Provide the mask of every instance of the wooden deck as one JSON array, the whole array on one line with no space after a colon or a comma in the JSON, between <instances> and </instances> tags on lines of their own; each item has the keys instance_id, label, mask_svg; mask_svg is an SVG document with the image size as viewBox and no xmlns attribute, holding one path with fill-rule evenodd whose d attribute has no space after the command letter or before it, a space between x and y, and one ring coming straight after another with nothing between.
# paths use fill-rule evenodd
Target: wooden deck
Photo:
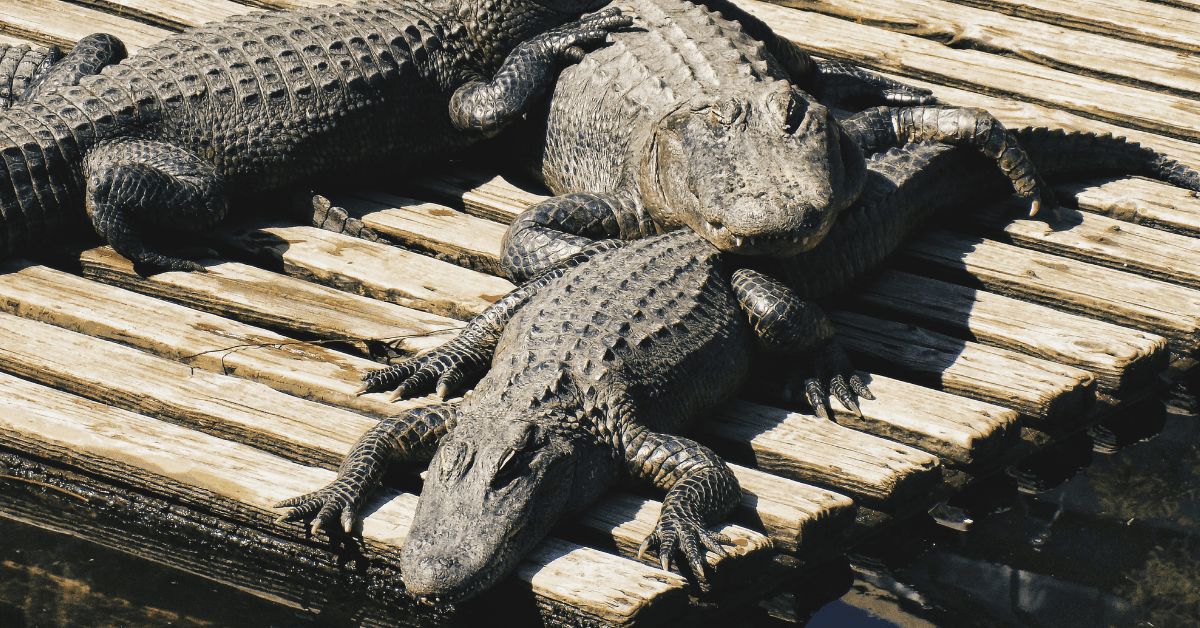
<instances>
[{"instance_id":1,"label":"wooden deck","mask_svg":"<svg viewBox=\"0 0 1200 628\"><path fill-rule=\"evenodd\" d=\"M398 557L421 486L416 470L397 471L369 505L354 538L310 536L301 524L275 524L274 502L326 485L354 441L379 418L430 399L389 404L384 393L354 396L360 377L382 357L406 355L438 345L513 286L495 275L504 224L544 193L518 180L462 165L330 198L385 238L376 243L265 217L230 223L203 241L215 250L206 274L166 273L143 278L109 248L53 249L37 260L3 260L0 278L0 514L148 557L281 601L320 610L332 589L366 592L383 606L363 621L386 626L390 609L409 609L400 591ZM1065 437L1121 413L1131 403L1161 393L1189 372L1200 338L1200 204L1198 195L1135 177L1064 183L1055 188L1066 208L1053 225L1024 219L1010 200L945 216L909 245L889 270L832 309L841 341L868 375L878 400L863 402L863 418L837 408L835 423L787 408L769 382L756 385L697 430L697 437L731 459L746 496L726 531L737 550L717 566L715 597L699 600L683 577L636 559L636 548L656 520L659 502L630 492L610 495L544 542L501 589L480 604L555 624L610 626L683 624L714 615L706 601L728 610L765 600L808 562L828 557ZM1009 126L1038 125L1125 135L1200 169L1200 5L1192 0L1075 3L1064 0L790 0L737 2L817 55L850 61L931 89L942 102L988 108ZM24 0L0 4L0 42L66 46L90 32L111 31L135 51L178 29L250 10L316 5L312 0L76 0Z\"/></svg>"}]
</instances>

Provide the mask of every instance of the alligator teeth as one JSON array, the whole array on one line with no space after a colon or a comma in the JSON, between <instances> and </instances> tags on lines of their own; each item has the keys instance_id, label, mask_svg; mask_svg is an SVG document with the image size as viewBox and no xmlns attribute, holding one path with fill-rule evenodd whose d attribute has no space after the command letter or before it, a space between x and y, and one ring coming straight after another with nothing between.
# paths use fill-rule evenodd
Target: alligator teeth
<instances>
[{"instance_id":1,"label":"alligator teeth","mask_svg":"<svg viewBox=\"0 0 1200 628\"><path fill-rule=\"evenodd\" d=\"M734 236L735 245L740 247L743 243L743 237L741 236Z\"/></svg>"},{"instance_id":2,"label":"alligator teeth","mask_svg":"<svg viewBox=\"0 0 1200 628\"><path fill-rule=\"evenodd\" d=\"M799 242L799 236L793 236L791 239L792 242L795 243Z\"/></svg>"}]
</instances>

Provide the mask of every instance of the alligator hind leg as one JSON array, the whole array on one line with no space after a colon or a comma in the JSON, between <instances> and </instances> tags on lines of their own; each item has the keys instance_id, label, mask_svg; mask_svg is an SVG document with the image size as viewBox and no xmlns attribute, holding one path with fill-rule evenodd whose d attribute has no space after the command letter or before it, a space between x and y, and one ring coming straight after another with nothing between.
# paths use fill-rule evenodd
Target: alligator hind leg
<instances>
[{"instance_id":1,"label":"alligator hind leg","mask_svg":"<svg viewBox=\"0 0 1200 628\"><path fill-rule=\"evenodd\" d=\"M791 396L795 380L803 380L806 397L818 416L829 418L827 398L831 393L847 408L861 416L855 395L868 399L874 399L868 387L856 373L834 336L834 327L823 311L812 302L800 299L784 284L762 273L748 269L740 269L733 274L731 282L740 305L747 314L758 341L759 348L768 354L788 356L807 356L811 365L800 372L803 376L790 378L784 393Z\"/></svg>"},{"instance_id":2,"label":"alligator hind leg","mask_svg":"<svg viewBox=\"0 0 1200 628\"><path fill-rule=\"evenodd\" d=\"M1031 201L1031 215L1035 215L1041 207L1054 208L1057 202L1051 190L1041 178L1029 157L1017 140L994 116L982 109L962 107L924 106L900 108L879 107L867 110L842 121L843 127L868 155L908 143L931 141L952 145L973 147L995 161L1011 182L1018 195Z\"/></svg>"},{"instance_id":3,"label":"alligator hind leg","mask_svg":"<svg viewBox=\"0 0 1200 628\"><path fill-rule=\"evenodd\" d=\"M388 464L393 461L427 461L432 457L440 440L455 424L457 413L457 403L448 403L415 408L381 422L366 433L358 440L339 468L337 480L319 491L281 501L275 508L292 508L280 517L279 521L297 520L314 514L310 527L314 533L325 523L339 516L342 527L347 533L351 531L355 518L365 502L381 483Z\"/></svg>"},{"instance_id":4,"label":"alligator hind leg","mask_svg":"<svg viewBox=\"0 0 1200 628\"><path fill-rule=\"evenodd\" d=\"M28 101L36 98L45 91L61 87L77 85L80 79L86 76L98 74L104 67L120 62L128 54L124 45L116 36L103 33L96 33L85 37L77 42L74 48L60 60L46 67L35 75L19 100Z\"/></svg>"},{"instance_id":5,"label":"alligator hind leg","mask_svg":"<svg viewBox=\"0 0 1200 628\"><path fill-rule=\"evenodd\" d=\"M635 427L620 436L627 470L635 481L646 482L667 492L662 504L660 517L653 532L644 540L639 549L639 558L648 550L657 550L663 570L667 570L676 551L682 552L697 581L705 588L703 549L724 557L728 555L720 545L732 543L723 535L711 532L707 528L723 520L741 500L741 489L732 471L714 452L690 439L651 431L641 427Z\"/></svg>"},{"instance_id":6,"label":"alligator hind leg","mask_svg":"<svg viewBox=\"0 0 1200 628\"><path fill-rule=\"evenodd\" d=\"M87 178L86 209L96 231L119 253L131 260L167 270L204 270L194 262L165 256L149 249L143 241L142 225L173 232L196 231L212 227L226 215L229 202L222 175L213 164L186 150L166 143L144 140L120 140L104 144L89 152L85 159L85 173Z\"/></svg>"}]
</instances>

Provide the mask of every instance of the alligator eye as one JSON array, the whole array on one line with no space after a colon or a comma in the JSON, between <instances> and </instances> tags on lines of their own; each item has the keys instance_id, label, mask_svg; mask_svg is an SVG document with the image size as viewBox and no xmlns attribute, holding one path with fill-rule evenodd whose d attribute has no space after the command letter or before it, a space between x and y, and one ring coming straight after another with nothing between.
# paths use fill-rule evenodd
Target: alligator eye
<instances>
[{"instance_id":1,"label":"alligator eye","mask_svg":"<svg viewBox=\"0 0 1200 628\"><path fill-rule=\"evenodd\" d=\"M498 488L506 484L517 475L521 465L517 450L509 448L505 451L499 462L491 483L493 488Z\"/></svg>"},{"instance_id":2,"label":"alligator eye","mask_svg":"<svg viewBox=\"0 0 1200 628\"><path fill-rule=\"evenodd\" d=\"M731 124L741 116L744 110L743 106L738 100L731 98L726 98L714 102L710 108L710 117L714 122L727 125Z\"/></svg>"}]
</instances>

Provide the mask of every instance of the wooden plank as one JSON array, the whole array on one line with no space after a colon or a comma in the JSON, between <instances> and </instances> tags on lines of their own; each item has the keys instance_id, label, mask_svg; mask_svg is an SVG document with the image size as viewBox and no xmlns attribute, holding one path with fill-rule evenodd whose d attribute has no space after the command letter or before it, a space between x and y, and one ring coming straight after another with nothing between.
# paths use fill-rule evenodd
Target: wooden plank
<instances>
[{"instance_id":1,"label":"wooden plank","mask_svg":"<svg viewBox=\"0 0 1200 628\"><path fill-rule=\"evenodd\" d=\"M271 507L280 500L323 487L335 478L334 472L293 463L250 447L90 401L0 373L0 391L8 403L0 419L0 442L21 451L69 460L80 469L181 501L187 505L197 505L220 516L288 537L305 538L303 523L274 524L279 511ZM682 592L686 582L680 577L596 550L550 539L519 567L517 576L538 595L617 625L627 624L653 603L683 610L686 600ZM367 546L394 562L411 525L418 497L384 488L378 491L366 506L358 528Z\"/></svg>"},{"instance_id":2,"label":"wooden plank","mask_svg":"<svg viewBox=\"0 0 1200 628\"><path fill-rule=\"evenodd\" d=\"M45 46L34 41L24 38L11 35L0 31L0 44L6 44L12 46L26 45L33 46Z\"/></svg>"},{"instance_id":3,"label":"wooden plank","mask_svg":"<svg viewBox=\"0 0 1200 628\"><path fill-rule=\"evenodd\" d=\"M1055 193L1060 199L1074 200L1079 209L1102 214L1115 219L1200 238L1200 196L1196 192L1179 188L1155 181L1135 177L1118 179L1095 179L1087 181L1066 183L1053 186Z\"/></svg>"},{"instance_id":4,"label":"wooden plank","mask_svg":"<svg viewBox=\"0 0 1200 628\"><path fill-rule=\"evenodd\" d=\"M272 263L282 263L284 273L349 292L466 321L479 314L514 288L513 284L504 279L479 273L382 243L371 242L315 228L294 226L284 223L268 223L252 227L234 225L210 235L218 246L253 255Z\"/></svg>"},{"instance_id":5,"label":"wooden plank","mask_svg":"<svg viewBox=\"0 0 1200 628\"><path fill-rule=\"evenodd\" d=\"M0 321L9 332L0 342L0 370L133 412L148 414L206 433L245 443L284 457L328 468L336 468L362 433L371 428L376 421L346 411L292 397L256 383L199 370L126 347L56 327L0 313ZM644 536L635 540L618 535L636 532L638 528L621 527L625 520L610 518L612 512L625 512L611 504L583 524L606 522L598 531L612 535L618 547L640 544ZM742 531L739 538L757 539L742 548L742 554L768 551L769 545L760 535ZM40 343L50 345L40 352L35 347Z\"/></svg>"},{"instance_id":6,"label":"wooden plank","mask_svg":"<svg viewBox=\"0 0 1200 628\"><path fill-rule=\"evenodd\" d=\"M1200 293L1187 288L1095 265L973 237L940 231L933 231L915 237L901 252L903 257L927 267L933 272L961 278L991 291L1028 300L1082 315L1145 331L1167 338L1174 350L1189 354L1198 346L1197 318L1200 314Z\"/></svg>"},{"instance_id":7,"label":"wooden plank","mask_svg":"<svg viewBox=\"0 0 1200 628\"><path fill-rule=\"evenodd\" d=\"M940 0L893 0L883 3L860 0L779 0L772 3L850 20L863 24L934 40L958 48L970 48L1019 58L1069 72L1192 98L1200 97L1200 82L1195 80L1195 61L1177 52L1125 41L1105 36L1015 17Z\"/></svg>"},{"instance_id":8,"label":"wooden plank","mask_svg":"<svg viewBox=\"0 0 1200 628\"><path fill-rule=\"evenodd\" d=\"M291 395L361 412L379 418L392 416L405 409L430 402L430 398L391 403L386 393L356 394L364 374L382 366L375 362L302 342L259 328L18 260L0 263L0 311L92 336L132 346L173 361L257 382Z\"/></svg>"},{"instance_id":9,"label":"wooden plank","mask_svg":"<svg viewBox=\"0 0 1200 628\"><path fill-rule=\"evenodd\" d=\"M940 479L940 462L935 456L906 446L853 430L823 419L742 401L736 401L721 406L710 420L701 424L698 429L703 441L731 454L736 458L753 460L759 469L819 486L826 486L869 504L897 504L922 494Z\"/></svg>"},{"instance_id":10,"label":"wooden plank","mask_svg":"<svg viewBox=\"0 0 1200 628\"><path fill-rule=\"evenodd\" d=\"M957 464L970 464L984 462L1001 454L1019 439L1018 412L1013 409L939 391L878 375L859 372L860 376L866 381L877 399L859 399L861 417L844 407L835 397L830 397L834 420L840 425L902 443L937 455L945 461Z\"/></svg>"},{"instance_id":11,"label":"wooden plank","mask_svg":"<svg viewBox=\"0 0 1200 628\"><path fill-rule=\"evenodd\" d=\"M427 198L460 207L468 214L507 225L525 209L548 198L546 190L539 185L507 178L492 171L462 166L446 170L418 174L405 179L400 189L407 190L421 198Z\"/></svg>"},{"instance_id":12,"label":"wooden plank","mask_svg":"<svg viewBox=\"0 0 1200 628\"><path fill-rule=\"evenodd\" d=\"M250 9L244 5L226 0L189 0L185 2L162 2L158 0L72 0L75 2L92 7L99 11L126 17L170 30L178 31L212 21L220 21L232 15L249 13Z\"/></svg>"},{"instance_id":13,"label":"wooden plank","mask_svg":"<svg viewBox=\"0 0 1200 628\"><path fill-rule=\"evenodd\" d=\"M1048 68L1037 64L972 50L955 50L927 40L820 15L777 6L754 0L737 0L737 5L772 25L777 33L794 41L815 54L837 58L871 68L946 84L993 95L1009 97L1063 109L1088 117L1114 122L1120 125L1192 140L1200 139L1200 106L1189 99L1111 83Z\"/></svg>"},{"instance_id":14,"label":"wooden plank","mask_svg":"<svg viewBox=\"0 0 1200 628\"><path fill-rule=\"evenodd\" d=\"M1124 390L1145 384L1166 368L1169 355L1166 341L1160 336L1062 312L1051 308L983 291L888 269L877 279L848 296L857 311L868 311L878 316L949 329L966 334L974 341L1077 367L1095 374L1100 388L1111 392Z\"/></svg>"},{"instance_id":15,"label":"wooden plank","mask_svg":"<svg viewBox=\"0 0 1200 628\"><path fill-rule=\"evenodd\" d=\"M1010 128L1032 127L1044 126L1074 131L1111 134L1117 137L1124 137L1165 154L1195 169L1200 170L1200 144L1190 141L1129 128L1037 104L983 94L954 87L893 74L881 73L889 78L931 90L941 103L982 108L987 110Z\"/></svg>"},{"instance_id":16,"label":"wooden plank","mask_svg":"<svg viewBox=\"0 0 1200 628\"><path fill-rule=\"evenodd\" d=\"M463 324L456 320L372 299L234 262L203 259L207 273L169 272L143 277L135 272L132 264L109 247L86 250L80 257L84 276L129 290L180 303L189 307L261 327L288 330L290 334L351 343L365 341L384 343L402 353L414 353L439 346L456 335Z\"/></svg>"},{"instance_id":17,"label":"wooden plank","mask_svg":"<svg viewBox=\"0 0 1200 628\"><path fill-rule=\"evenodd\" d=\"M500 267L501 243L506 227L502 224L470 215L437 203L420 201L375 190L360 189L345 195L330 195L328 200L344 209L378 234L409 249L429 254L438 259L488 274L504 276Z\"/></svg>"},{"instance_id":18,"label":"wooden plank","mask_svg":"<svg viewBox=\"0 0 1200 628\"><path fill-rule=\"evenodd\" d=\"M737 478L743 493L742 503L734 516L768 533L777 551L808 556L827 549L854 519L858 508L849 497L818 487L802 483L741 465L727 463Z\"/></svg>"},{"instance_id":19,"label":"wooden plank","mask_svg":"<svg viewBox=\"0 0 1200 628\"><path fill-rule=\"evenodd\" d=\"M1200 288L1200 240L1194 238L1107 217L1068 209L1060 209L1041 220L1027 218L1027 208L1021 208L1014 197L958 216L964 223L984 228L989 235L1022 247L1046 252L1194 288Z\"/></svg>"},{"instance_id":20,"label":"wooden plank","mask_svg":"<svg viewBox=\"0 0 1200 628\"><path fill-rule=\"evenodd\" d=\"M18 2L0 3L0 32L46 46L58 46L68 51L82 37L97 32L106 32L118 36L124 43L131 54L142 48L156 43L172 33L172 31L145 24L92 9L55 0L22 0Z\"/></svg>"},{"instance_id":21,"label":"wooden plank","mask_svg":"<svg viewBox=\"0 0 1200 628\"><path fill-rule=\"evenodd\" d=\"M838 339L846 349L892 365L906 372L933 379L947 392L1008 407L1048 424L1053 424L1079 417L1094 400L1095 377L1087 371L1003 349L960 340L917 327L844 311L831 311L830 316L838 333Z\"/></svg>"},{"instance_id":22,"label":"wooden plank","mask_svg":"<svg viewBox=\"0 0 1200 628\"><path fill-rule=\"evenodd\" d=\"M1190 52L1200 52L1200 15L1188 10L1162 4L1132 0L1098 0L1082 4L1068 0L953 0L961 4L1059 25L1074 29L1099 33L1112 37Z\"/></svg>"}]
</instances>

